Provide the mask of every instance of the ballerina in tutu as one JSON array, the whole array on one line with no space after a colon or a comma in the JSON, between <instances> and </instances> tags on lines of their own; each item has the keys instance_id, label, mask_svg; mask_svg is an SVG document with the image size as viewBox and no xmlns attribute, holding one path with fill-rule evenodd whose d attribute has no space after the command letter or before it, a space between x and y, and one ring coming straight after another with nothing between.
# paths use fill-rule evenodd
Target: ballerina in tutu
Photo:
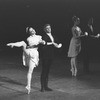
<instances>
[{"instance_id":1,"label":"ballerina in tutu","mask_svg":"<svg viewBox=\"0 0 100 100\"><path fill-rule=\"evenodd\" d=\"M41 42L41 44L45 44L45 42L46 41L42 40L42 36L38 35L36 35L36 31L31 27L27 27L26 30L26 32L30 34L30 35L27 39L28 45L23 41L12 43L8 43L7 46L11 46L12 48L15 47L22 47L23 51L23 64L24 66L28 66L29 67L27 75L27 84L26 88L28 92L28 95L30 93L31 89L31 82L33 69L37 66L38 66L39 58L38 46Z\"/></svg>"}]
</instances>

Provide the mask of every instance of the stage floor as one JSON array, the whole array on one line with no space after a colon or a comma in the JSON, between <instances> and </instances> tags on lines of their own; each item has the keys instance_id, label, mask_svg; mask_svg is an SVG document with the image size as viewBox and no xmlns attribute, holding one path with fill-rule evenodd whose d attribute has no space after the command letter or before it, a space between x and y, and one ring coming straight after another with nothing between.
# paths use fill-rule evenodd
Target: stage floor
<instances>
[{"instance_id":1,"label":"stage floor","mask_svg":"<svg viewBox=\"0 0 100 100\"><path fill-rule=\"evenodd\" d=\"M26 77L28 68L23 66L22 63L21 58L18 56L9 56L5 55L7 56L1 56L0 59L0 100L99 100L100 98L100 68L99 70L100 63L95 61L91 63L92 68L91 69L91 73L86 75L86 74L83 73L82 68L82 64L83 63L79 62L78 75L76 78L71 76L70 67L70 65L68 59L59 58L55 58L54 61L54 62L51 68L49 78L49 87L53 89L53 91L49 92L40 92L40 83L41 65L41 59L40 61L40 65L36 68L34 69L32 81L32 90L30 94L28 96L26 89L25 90L26 82ZM99 69L95 70L93 70L97 67Z\"/></svg>"}]
</instances>

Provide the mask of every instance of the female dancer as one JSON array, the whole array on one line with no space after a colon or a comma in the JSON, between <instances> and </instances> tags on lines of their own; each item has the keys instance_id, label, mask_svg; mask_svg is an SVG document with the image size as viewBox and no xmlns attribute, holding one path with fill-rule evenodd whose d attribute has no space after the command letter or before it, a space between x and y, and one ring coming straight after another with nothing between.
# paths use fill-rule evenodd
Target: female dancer
<instances>
[{"instance_id":1,"label":"female dancer","mask_svg":"<svg viewBox=\"0 0 100 100\"><path fill-rule=\"evenodd\" d=\"M78 26L80 22L80 19L75 16L71 19L74 21L74 26L72 28L72 34L73 36L70 42L69 50L68 53L68 57L71 57L71 68L72 76L76 76L77 74L77 60L76 62L77 57L81 50L81 42L80 37L82 37L88 35L88 34L86 31L85 34L83 34L79 26Z\"/></svg>"},{"instance_id":2,"label":"female dancer","mask_svg":"<svg viewBox=\"0 0 100 100\"><path fill-rule=\"evenodd\" d=\"M26 33L27 31L30 35L27 39L28 45L23 41L12 43L8 43L7 46L11 46L13 49L14 45L16 47L22 47L23 49L23 65L30 67L29 68L27 75L27 84L26 88L28 91L28 95L30 93L31 89L31 82L33 69L38 65L39 60L38 45L39 44L41 44L39 43L45 44L45 42L40 35L36 35L36 31L31 27L27 27L26 29Z\"/></svg>"}]
</instances>

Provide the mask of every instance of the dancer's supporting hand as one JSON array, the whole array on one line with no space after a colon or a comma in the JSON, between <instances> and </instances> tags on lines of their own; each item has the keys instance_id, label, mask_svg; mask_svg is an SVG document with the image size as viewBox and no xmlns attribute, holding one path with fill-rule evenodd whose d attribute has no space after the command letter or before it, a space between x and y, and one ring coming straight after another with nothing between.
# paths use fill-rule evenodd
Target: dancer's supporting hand
<instances>
[{"instance_id":1,"label":"dancer's supporting hand","mask_svg":"<svg viewBox=\"0 0 100 100\"><path fill-rule=\"evenodd\" d=\"M44 46L46 43L43 39L41 42Z\"/></svg>"}]
</instances>

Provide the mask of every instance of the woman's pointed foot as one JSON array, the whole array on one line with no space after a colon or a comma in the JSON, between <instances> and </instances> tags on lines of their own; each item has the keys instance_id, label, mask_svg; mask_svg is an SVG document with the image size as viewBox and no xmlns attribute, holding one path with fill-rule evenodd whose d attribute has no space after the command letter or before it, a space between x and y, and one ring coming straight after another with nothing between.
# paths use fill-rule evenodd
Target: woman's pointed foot
<instances>
[{"instance_id":1,"label":"woman's pointed foot","mask_svg":"<svg viewBox=\"0 0 100 100\"><path fill-rule=\"evenodd\" d=\"M28 86L24 87L27 89L28 93L29 95L31 91L31 88Z\"/></svg>"},{"instance_id":2,"label":"woman's pointed foot","mask_svg":"<svg viewBox=\"0 0 100 100\"><path fill-rule=\"evenodd\" d=\"M77 69L75 69L74 75L76 78L77 74Z\"/></svg>"},{"instance_id":3,"label":"woman's pointed foot","mask_svg":"<svg viewBox=\"0 0 100 100\"><path fill-rule=\"evenodd\" d=\"M73 67L70 71L72 72L72 76L74 76L74 71Z\"/></svg>"}]
</instances>

